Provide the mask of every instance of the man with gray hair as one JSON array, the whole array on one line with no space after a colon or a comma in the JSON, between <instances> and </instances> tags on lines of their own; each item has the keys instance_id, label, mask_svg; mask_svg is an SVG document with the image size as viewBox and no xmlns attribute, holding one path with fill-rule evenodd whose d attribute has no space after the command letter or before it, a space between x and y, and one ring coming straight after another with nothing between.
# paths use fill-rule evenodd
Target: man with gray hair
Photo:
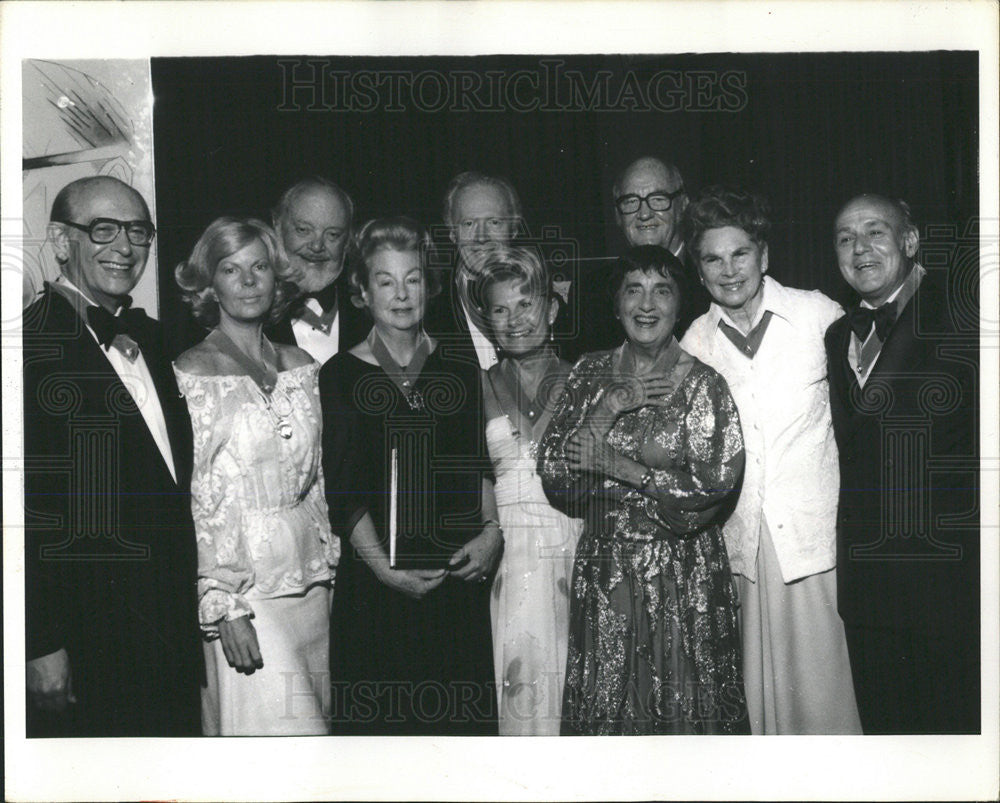
<instances>
[{"instance_id":1,"label":"man with gray hair","mask_svg":"<svg viewBox=\"0 0 1000 803\"><path fill-rule=\"evenodd\" d=\"M447 281L438 302L428 310L427 330L443 341L474 351L481 368L486 370L497 362L496 350L484 330L478 301L473 296L477 280L488 257L499 246L509 244L517 235L522 222L521 204L517 193L508 180L474 171L467 171L454 176L445 193L443 216L449 237L457 252L452 281Z\"/></svg>"},{"instance_id":2,"label":"man with gray hair","mask_svg":"<svg viewBox=\"0 0 1000 803\"><path fill-rule=\"evenodd\" d=\"M297 285L303 293L290 307L284 318L266 331L272 341L301 347L322 364L339 351L348 349L364 338L370 326L362 311L353 305L344 268L345 257L350 240L354 208L353 200L341 187L322 177L314 176L298 182L284 192L272 213L272 219L285 260L284 277Z\"/></svg>"}]
</instances>

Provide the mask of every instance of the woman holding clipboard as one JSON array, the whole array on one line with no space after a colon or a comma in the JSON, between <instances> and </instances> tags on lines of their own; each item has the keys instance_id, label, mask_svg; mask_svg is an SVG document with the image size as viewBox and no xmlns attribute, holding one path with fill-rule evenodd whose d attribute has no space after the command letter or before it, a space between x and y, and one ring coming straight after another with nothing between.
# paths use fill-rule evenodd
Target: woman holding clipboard
<instances>
[{"instance_id":1,"label":"woman holding clipboard","mask_svg":"<svg viewBox=\"0 0 1000 803\"><path fill-rule=\"evenodd\" d=\"M405 217L369 221L357 233L350 278L352 289L374 320L367 339L331 359L320 372L320 390L324 411L324 462L333 529L342 537L344 551L331 623L331 663L334 733L385 735L495 735L497 731L489 610L489 580L504 547L480 434L481 388L477 363L444 353L421 328L427 301L437 288L436 277L425 268L429 239L419 224Z\"/></svg>"}]
</instances>

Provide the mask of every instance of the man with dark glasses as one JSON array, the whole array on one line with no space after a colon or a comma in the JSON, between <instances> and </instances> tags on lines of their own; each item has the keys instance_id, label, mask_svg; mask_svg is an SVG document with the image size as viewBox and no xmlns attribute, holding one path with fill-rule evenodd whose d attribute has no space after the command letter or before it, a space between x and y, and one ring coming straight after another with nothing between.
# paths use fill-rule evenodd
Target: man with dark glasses
<instances>
[{"instance_id":1,"label":"man with dark glasses","mask_svg":"<svg viewBox=\"0 0 1000 803\"><path fill-rule=\"evenodd\" d=\"M144 272L155 230L145 201L134 189L116 179L102 175L72 182L57 194L47 230L61 273L23 314L27 736L159 736L199 734L199 653L195 604L196 558L187 487L191 429L163 349L159 324L131 305L130 293Z\"/></svg>"},{"instance_id":2,"label":"man with dark glasses","mask_svg":"<svg viewBox=\"0 0 1000 803\"><path fill-rule=\"evenodd\" d=\"M633 162L620 174L613 187L613 196L617 222L630 246L643 245L659 245L680 257L683 243L679 225L688 201L681 175L677 168L654 157L643 156Z\"/></svg>"},{"instance_id":3,"label":"man with dark glasses","mask_svg":"<svg viewBox=\"0 0 1000 803\"><path fill-rule=\"evenodd\" d=\"M680 222L689 200L680 171L673 165L651 156L643 156L628 164L613 183L611 199L616 221L628 246L657 245L683 259L683 243ZM621 344L623 336L620 324L614 318L607 285L611 257L587 259L582 263L581 280L571 294L570 304L579 322L578 335L568 355L574 357L583 353L611 348ZM686 302L676 333L680 336L691 319L690 310L707 308L708 304L704 293L698 285L691 282L695 303Z\"/></svg>"}]
</instances>

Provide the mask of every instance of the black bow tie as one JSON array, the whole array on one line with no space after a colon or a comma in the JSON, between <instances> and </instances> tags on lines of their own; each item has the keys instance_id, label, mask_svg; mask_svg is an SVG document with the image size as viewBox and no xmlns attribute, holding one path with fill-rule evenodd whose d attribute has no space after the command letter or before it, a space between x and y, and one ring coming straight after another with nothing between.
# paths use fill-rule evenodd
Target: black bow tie
<instances>
[{"instance_id":1,"label":"black bow tie","mask_svg":"<svg viewBox=\"0 0 1000 803\"><path fill-rule=\"evenodd\" d=\"M102 306L89 306L86 311L88 323L94 331L100 343L107 352L117 335L127 335L138 341L135 324L138 317L142 315L142 310L130 308L131 299L128 299L119 315L114 315Z\"/></svg>"},{"instance_id":2,"label":"black bow tie","mask_svg":"<svg viewBox=\"0 0 1000 803\"><path fill-rule=\"evenodd\" d=\"M864 343L874 324L876 335L880 341L884 342L892 325L896 321L897 303L893 300L875 309L859 306L852 309L849 314L849 323L852 330L859 340Z\"/></svg>"},{"instance_id":3,"label":"black bow tie","mask_svg":"<svg viewBox=\"0 0 1000 803\"><path fill-rule=\"evenodd\" d=\"M324 314L327 313L335 307L337 303L338 293L336 283L332 283L321 290L311 293L307 293L302 296L303 300L310 298L314 299L319 303L323 310Z\"/></svg>"}]
</instances>

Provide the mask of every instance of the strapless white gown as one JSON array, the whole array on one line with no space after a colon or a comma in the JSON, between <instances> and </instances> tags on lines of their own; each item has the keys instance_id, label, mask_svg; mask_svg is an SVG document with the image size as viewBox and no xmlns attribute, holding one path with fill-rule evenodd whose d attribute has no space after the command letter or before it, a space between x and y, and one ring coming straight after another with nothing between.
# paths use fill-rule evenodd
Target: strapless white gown
<instances>
[{"instance_id":1,"label":"strapless white gown","mask_svg":"<svg viewBox=\"0 0 1000 803\"><path fill-rule=\"evenodd\" d=\"M575 550L583 522L568 518L548 504L536 469L531 443L515 435L508 417L502 416L486 422L486 438L496 477L495 493L505 546L490 598L501 735L558 735L560 731L561 703L567 653L570 586Z\"/></svg>"}]
</instances>

